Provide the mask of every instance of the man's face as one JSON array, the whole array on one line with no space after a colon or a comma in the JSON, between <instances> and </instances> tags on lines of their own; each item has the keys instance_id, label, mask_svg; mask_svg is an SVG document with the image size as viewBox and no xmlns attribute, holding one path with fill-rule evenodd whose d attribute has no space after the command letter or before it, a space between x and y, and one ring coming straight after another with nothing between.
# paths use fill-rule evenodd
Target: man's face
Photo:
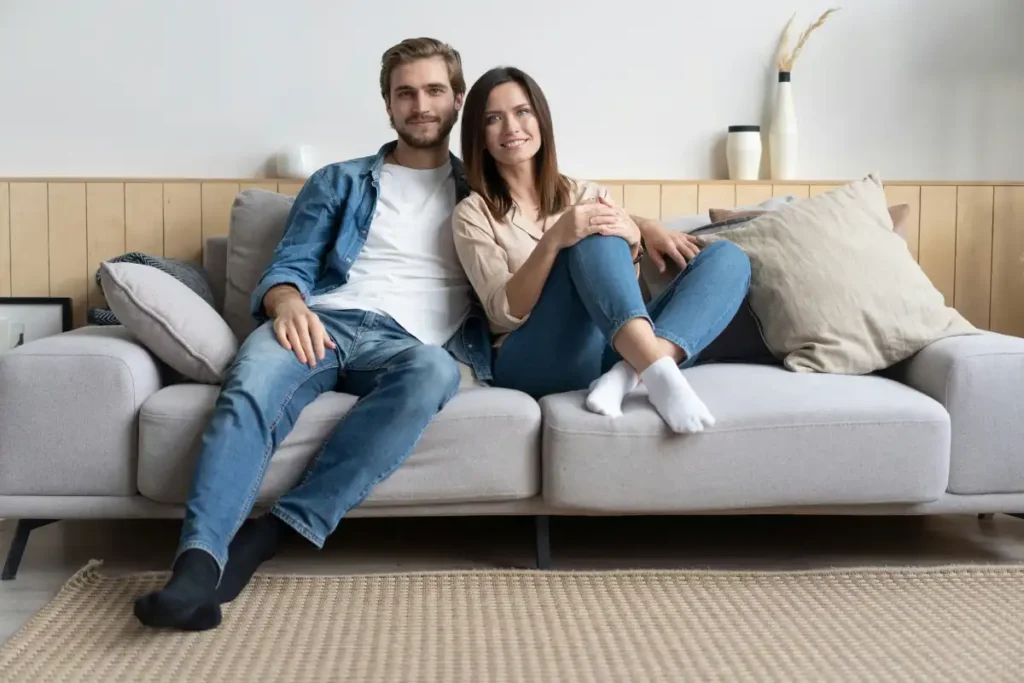
<instances>
[{"instance_id":1,"label":"man's face","mask_svg":"<svg viewBox=\"0 0 1024 683\"><path fill-rule=\"evenodd\" d=\"M390 102L387 109L393 127L401 139L411 147L425 149L448 144L447 137L455 124L462 104L462 97L454 95L445 63L442 57L433 57L402 65L393 70L390 77Z\"/></svg>"}]
</instances>

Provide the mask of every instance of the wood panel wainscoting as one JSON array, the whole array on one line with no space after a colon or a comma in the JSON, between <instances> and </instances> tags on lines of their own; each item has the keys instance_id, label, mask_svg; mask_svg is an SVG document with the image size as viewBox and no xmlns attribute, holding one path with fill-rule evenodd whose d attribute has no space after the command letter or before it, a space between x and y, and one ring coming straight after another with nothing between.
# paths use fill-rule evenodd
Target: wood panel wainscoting
<instances>
[{"instance_id":1,"label":"wood panel wainscoting","mask_svg":"<svg viewBox=\"0 0 1024 683\"><path fill-rule=\"evenodd\" d=\"M295 196L302 182L273 180L199 180L20 179L0 179L0 296L64 296L72 298L75 327L85 324L87 308L104 305L102 293L94 280L99 263L129 251L200 261L205 237L227 234L231 204L240 190L258 188ZM979 327L1024 337L1024 182L924 182L898 181L885 183L890 204L909 204L911 211L907 236L908 249L949 303ZM711 209L753 205L773 196L809 197L841 184L837 181L819 182L645 181L603 181L614 197L635 214L665 220Z\"/></svg>"}]
</instances>

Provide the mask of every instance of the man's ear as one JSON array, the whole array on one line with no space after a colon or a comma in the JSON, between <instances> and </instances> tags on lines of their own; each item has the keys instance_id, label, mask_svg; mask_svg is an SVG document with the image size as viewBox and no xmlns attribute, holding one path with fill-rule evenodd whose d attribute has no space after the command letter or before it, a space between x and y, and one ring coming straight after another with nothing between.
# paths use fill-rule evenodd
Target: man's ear
<instances>
[{"instance_id":1,"label":"man's ear","mask_svg":"<svg viewBox=\"0 0 1024 683\"><path fill-rule=\"evenodd\" d=\"M460 94L455 96L455 110L460 111L462 107L464 99L464 94Z\"/></svg>"}]
</instances>

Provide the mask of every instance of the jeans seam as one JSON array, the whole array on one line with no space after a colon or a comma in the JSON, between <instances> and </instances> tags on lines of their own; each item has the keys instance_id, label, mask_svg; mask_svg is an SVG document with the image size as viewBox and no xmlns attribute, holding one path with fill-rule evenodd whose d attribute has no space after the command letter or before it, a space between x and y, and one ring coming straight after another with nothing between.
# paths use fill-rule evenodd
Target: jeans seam
<instances>
[{"instance_id":1,"label":"jeans seam","mask_svg":"<svg viewBox=\"0 0 1024 683\"><path fill-rule=\"evenodd\" d=\"M608 341L610 345L611 342L623 326L628 322L634 319L643 318L649 322L652 328L656 328L654 321L650 319L649 315L645 309L634 309L629 311L622 318L612 321L613 325L613 330L609 336Z\"/></svg>"},{"instance_id":2,"label":"jeans seam","mask_svg":"<svg viewBox=\"0 0 1024 683\"><path fill-rule=\"evenodd\" d=\"M218 580L218 588L226 566L226 558L223 562L217 555L211 545L201 540L190 540L181 545L176 552L172 562L172 567L177 560L186 550L193 549L204 551L212 557L219 569Z\"/></svg>"},{"instance_id":3,"label":"jeans seam","mask_svg":"<svg viewBox=\"0 0 1024 683\"><path fill-rule=\"evenodd\" d=\"M276 503L272 508L270 512L293 528L298 533L320 549L324 544L327 538L323 538L312 532L310 528L278 505Z\"/></svg>"},{"instance_id":4,"label":"jeans seam","mask_svg":"<svg viewBox=\"0 0 1024 683\"><path fill-rule=\"evenodd\" d=\"M324 367L304 377L301 381L294 383L282 401L278 411L273 420L268 426L272 441L274 432L287 406L290 402L298 388L318 375L330 370L337 370L340 366L339 361ZM244 504L237 517L231 535L232 539L239 529L248 516L248 512L259 492L260 484L256 483L250 490ZM259 472L264 474L268 462L272 457L274 450L272 443L265 449L260 463Z\"/></svg>"}]
</instances>

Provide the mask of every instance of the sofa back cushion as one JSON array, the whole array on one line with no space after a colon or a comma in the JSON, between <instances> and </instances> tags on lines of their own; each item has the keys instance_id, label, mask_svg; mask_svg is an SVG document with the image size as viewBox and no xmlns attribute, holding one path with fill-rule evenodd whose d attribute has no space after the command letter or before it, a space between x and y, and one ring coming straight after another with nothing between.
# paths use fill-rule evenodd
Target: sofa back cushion
<instances>
[{"instance_id":1,"label":"sofa back cushion","mask_svg":"<svg viewBox=\"0 0 1024 683\"><path fill-rule=\"evenodd\" d=\"M224 309L224 295L227 261L227 235L215 235L205 238L202 259L202 264L208 278L214 299L216 311L222 314Z\"/></svg>"},{"instance_id":2,"label":"sofa back cushion","mask_svg":"<svg viewBox=\"0 0 1024 683\"><path fill-rule=\"evenodd\" d=\"M250 298L283 235L288 215L295 198L256 188L240 192L232 207L227 246L227 253L223 316L241 343L257 326L250 312Z\"/></svg>"}]
</instances>

